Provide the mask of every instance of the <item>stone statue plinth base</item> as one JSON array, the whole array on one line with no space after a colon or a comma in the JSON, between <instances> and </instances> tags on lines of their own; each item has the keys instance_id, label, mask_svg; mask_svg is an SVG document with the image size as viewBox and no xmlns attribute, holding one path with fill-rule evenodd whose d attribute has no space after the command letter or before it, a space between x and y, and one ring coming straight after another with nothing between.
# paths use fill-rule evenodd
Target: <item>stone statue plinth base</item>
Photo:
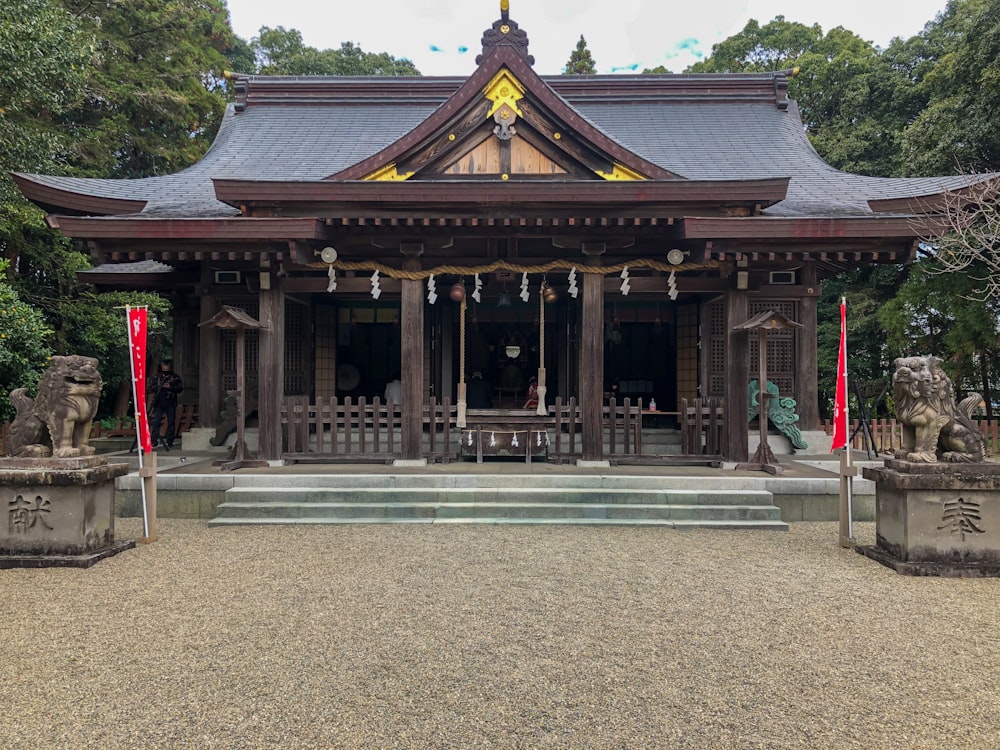
<instances>
[{"instance_id":1,"label":"stone statue plinth base","mask_svg":"<svg viewBox=\"0 0 1000 750\"><path fill-rule=\"evenodd\" d=\"M1000 463L915 463L891 459L882 467L863 468L863 476L876 484L876 546L859 547L857 551L903 574L963 577L1000 577Z\"/></svg>"},{"instance_id":2,"label":"stone statue plinth base","mask_svg":"<svg viewBox=\"0 0 1000 750\"><path fill-rule=\"evenodd\" d=\"M114 479L129 472L127 464L110 464L103 458L94 456L68 459L0 458L0 508L6 515L0 522L0 567L88 566L103 558L134 546L134 542L116 542L114 535Z\"/></svg>"}]
</instances>

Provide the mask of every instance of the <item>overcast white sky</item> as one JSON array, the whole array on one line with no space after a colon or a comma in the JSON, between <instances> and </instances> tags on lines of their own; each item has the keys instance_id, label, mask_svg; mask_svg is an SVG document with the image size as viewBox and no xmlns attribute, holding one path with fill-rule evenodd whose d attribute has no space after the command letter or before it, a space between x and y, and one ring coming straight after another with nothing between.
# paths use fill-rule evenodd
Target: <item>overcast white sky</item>
<instances>
[{"instance_id":1,"label":"overcast white sky","mask_svg":"<svg viewBox=\"0 0 1000 750\"><path fill-rule=\"evenodd\" d=\"M782 14L788 20L820 25L825 32L840 25L883 48L894 36L911 37L945 7L947 0L847 0L815 2L786 0L695 0L683 3L661 0L510 0L510 16L529 36L529 51L536 58L535 69L540 74L559 74L582 33L601 73L624 72L663 65L675 73L710 53L712 45L738 32L751 17L763 24ZM499 0L239 0L227 0L235 33L249 41L264 26L299 29L306 44L320 49L335 48L350 40L369 52L387 52L397 58L410 58L424 75L468 75L474 70L482 34L500 15Z\"/></svg>"}]
</instances>

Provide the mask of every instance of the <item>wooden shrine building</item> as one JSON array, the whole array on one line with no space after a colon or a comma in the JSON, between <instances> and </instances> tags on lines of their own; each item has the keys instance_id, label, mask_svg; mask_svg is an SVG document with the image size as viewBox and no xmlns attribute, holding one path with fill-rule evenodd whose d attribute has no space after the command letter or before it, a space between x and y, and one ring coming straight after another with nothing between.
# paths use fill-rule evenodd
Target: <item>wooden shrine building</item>
<instances>
[{"instance_id":1,"label":"wooden shrine building","mask_svg":"<svg viewBox=\"0 0 1000 750\"><path fill-rule=\"evenodd\" d=\"M22 193L49 213L49 224L87 246L96 266L82 276L98 286L158 290L174 300L174 361L196 398L202 427L215 427L226 392L235 388L235 348L227 332L200 326L226 305L245 310L263 326L247 335L247 389L256 393L261 457L276 460L290 447L281 421L292 396L306 402L380 397L395 374L402 380L398 458L421 459L429 404L448 402L457 416L470 374L479 370L495 389L497 405L521 408L529 376L542 373L542 413L558 399L579 404L581 460L602 459L602 414L609 394L657 404L660 411L677 412L682 399L725 398L724 455L747 460L747 390L757 359L755 342L734 327L771 309L803 326L769 338L767 373L781 394L796 398L801 430L818 430L816 304L823 278L859 264L911 262L917 245L914 215L925 198L968 185L971 177L881 179L838 172L813 151L787 87L789 71L764 74L538 76L525 33L510 17L505 0L470 77L388 78L233 76L236 92L212 147L198 163L176 174L130 180L15 174Z\"/></svg>"}]
</instances>

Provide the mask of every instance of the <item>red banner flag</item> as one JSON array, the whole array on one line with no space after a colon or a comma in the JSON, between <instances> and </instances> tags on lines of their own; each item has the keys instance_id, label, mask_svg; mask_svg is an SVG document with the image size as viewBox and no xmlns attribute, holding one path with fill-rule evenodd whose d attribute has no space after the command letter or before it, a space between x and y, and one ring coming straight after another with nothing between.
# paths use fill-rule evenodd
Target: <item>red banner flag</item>
<instances>
[{"instance_id":1,"label":"red banner flag","mask_svg":"<svg viewBox=\"0 0 1000 750\"><path fill-rule=\"evenodd\" d=\"M152 449L150 430L146 402L146 367L147 329L147 308L126 308L133 381L133 395L136 407L135 414L137 433L142 452L149 453Z\"/></svg>"},{"instance_id":2,"label":"red banner flag","mask_svg":"<svg viewBox=\"0 0 1000 750\"><path fill-rule=\"evenodd\" d=\"M842 299L840 308L841 314L841 328L835 398L833 433L831 452L841 448L847 448L849 423L848 409L847 370L846 313L846 300Z\"/></svg>"}]
</instances>

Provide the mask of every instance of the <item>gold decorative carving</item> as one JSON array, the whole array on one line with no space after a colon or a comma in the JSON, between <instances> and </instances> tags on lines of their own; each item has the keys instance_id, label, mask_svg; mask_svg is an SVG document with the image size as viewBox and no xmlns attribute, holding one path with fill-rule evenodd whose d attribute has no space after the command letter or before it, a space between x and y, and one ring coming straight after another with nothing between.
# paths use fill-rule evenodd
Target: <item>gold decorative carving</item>
<instances>
[{"instance_id":1,"label":"gold decorative carving","mask_svg":"<svg viewBox=\"0 0 1000 750\"><path fill-rule=\"evenodd\" d=\"M648 179L643 175L618 163L614 163L613 169L610 173L599 170L595 170L596 174L606 180L613 181L636 180L643 180Z\"/></svg>"},{"instance_id":2,"label":"gold decorative carving","mask_svg":"<svg viewBox=\"0 0 1000 750\"><path fill-rule=\"evenodd\" d=\"M497 124L494 128L493 133L501 140L509 140L517 133L514 124L516 119L516 115L510 106L505 103L494 113L493 119Z\"/></svg>"},{"instance_id":3,"label":"gold decorative carving","mask_svg":"<svg viewBox=\"0 0 1000 750\"><path fill-rule=\"evenodd\" d=\"M363 178L363 180L372 181L402 181L406 180L414 174L414 172L399 173L395 163L390 163L376 170Z\"/></svg>"},{"instance_id":4,"label":"gold decorative carving","mask_svg":"<svg viewBox=\"0 0 1000 750\"><path fill-rule=\"evenodd\" d=\"M523 114L517 105L518 101L524 98L526 88L506 69L501 69L483 90L484 96L493 103L487 115L490 119L505 104L519 116L523 117Z\"/></svg>"}]
</instances>

